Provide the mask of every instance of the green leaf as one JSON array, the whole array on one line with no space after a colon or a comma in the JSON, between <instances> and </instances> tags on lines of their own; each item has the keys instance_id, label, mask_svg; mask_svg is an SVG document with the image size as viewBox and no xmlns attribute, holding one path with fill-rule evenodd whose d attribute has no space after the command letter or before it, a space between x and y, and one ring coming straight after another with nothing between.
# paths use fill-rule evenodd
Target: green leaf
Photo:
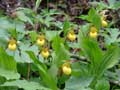
<instances>
[{"instance_id":1,"label":"green leaf","mask_svg":"<svg viewBox=\"0 0 120 90\"><path fill-rule=\"evenodd\" d=\"M45 74L47 70L47 68L44 64L40 62L32 51L26 51L26 52L33 61L37 66L38 68L39 66L39 70L43 73Z\"/></svg>"},{"instance_id":2,"label":"green leaf","mask_svg":"<svg viewBox=\"0 0 120 90\"><path fill-rule=\"evenodd\" d=\"M119 58L120 48L117 46L115 45L111 46L113 45L109 46L108 50L107 51L103 57L103 59L101 63L101 68L102 66L106 69L113 67L119 60Z\"/></svg>"},{"instance_id":3,"label":"green leaf","mask_svg":"<svg viewBox=\"0 0 120 90\"><path fill-rule=\"evenodd\" d=\"M42 0L36 0L35 11L36 11L40 4Z\"/></svg>"},{"instance_id":4,"label":"green leaf","mask_svg":"<svg viewBox=\"0 0 120 90\"><path fill-rule=\"evenodd\" d=\"M104 35L105 39L105 43L108 45L109 45L113 43L114 43L118 42L116 43L120 42L119 38L120 40L119 36L120 34L119 29L115 28L114 29L110 28L112 29L106 29L106 30L109 34L110 35L106 34Z\"/></svg>"},{"instance_id":5,"label":"green leaf","mask_svg":"<svg viewBox=\"0 0 120 90\"><path fill-rule=\"evenodd\" d=\"M66 80L66 85L65 90L93 90L89 88L90 82L91 84L92 79L88 77L83 77L77 78L79 77L71 77L67 82Z\"/></svg>"},{"instance_id":6,"label":"green leaf","mask_svg":"<svg viewBox=\"0 0 120 90\"><path fill-rule=\"evenodd\" d=\"M15 23L16 27L16 31L20 33L25 33L25 28L24 23L20 21L16 21Z\"/></svg>"},{"instance_id":7,"label":"green leaf","mask_svg":"<svg viewBox=\"0 0 120 90\"><path fill-rule=\"evenodd\" d=\"M57 86L55 81L53 77L51 77L53 76L49 74L46 66L44 65L46 64L41 63L36 57L34 53L31 51L26 51L30 57L36 65L39 71L41 78L46 85L53 90L57 90Z\"/></svg>"},{"instance_id":8,"label":"green leaf","mask_svg":"<svg viewBox=\"0 0 120 90\"><path fill-rule=\"evenodd\" d=\"M45 35L48 41L52 41L55 36L60 34L61 31L46 31L45 34L47 35Z\"/></svg>"},{"instance_id":9,"label":"green leaf","mask_svg":"<svg viewBox=\"0 0 120 90\"><path fill-rule=\"evenodd\" d=\"M110 90L110 86L108 81L104 79L101 79L100 81L99 79L95 87L95 90Z\"/></svg>"},{"instance_id":10,"label":"green leaf","mask_svg":"<svg viewBox=\"0 0 120 90\"><path fill-rule=\"evenodd\" d=\"M34 82L23 80L15 80L17 81L13 81L5 82L2 86L1 84L2 87L9 86L10 87L11 86L15 86L22 89L27 90L52 90L47 88L46 88L39 84L40 83Z\"/></svg>"},{"instance_id":11,"label":"green leaf","mask_svg":"<svg viewBox=\"0 0 120 90\"><path fill-rule=\"evenodd\" d=\"M8 30L0 29L0 38L2 39L4 39L2 38L7 39L9 35L7 31Z\"/></svg>"},{"instance_id":12,"label":"green leaf","mask_svg":"<svg viewBox=\"0 0 120 90\"><path fill-rule=\"evenodd\" d=\"M0 87L0 90L18 90L18 88L16 87L9 86L11 87Z\"/></svg>"},{"instance_id":13,"label":"green leaf","mask_svg":"<svg viewBox=\"0 0 120 90\"><path fill-rule=\"evenodd\" d=\"M101 19L99 15L95 9L93 8L91 8L88 13L88 15L83 15L78 18L81 18L90 22L95 26L97 26L95 27L99 30L101 26Z\"/></svg>"},{"instance_id":14,"label":"green leaf","mask_svg":"<svg viewBox=\"0 0 120 90\"><path fill-rule=\"evenodd\" d=\"M33 24L33 23L31 19L27 16L26 16L24 12L20 11L17 11L16 13L18 18L22 21L27 22L29 22L32 26Z\"/></svg>"},{"instance_id":15,"label":"green leaf","mask_svg":"<svg viewBox=\"0 0 120 90\"><path fill-rule=\"evenodd\" d=\"M84 20L88 20L88 15L82 15L78 17L82 19Z\"/></svg>"},{"instance_id":16,"label":"green leaf","mask_svg":"<svg viewBox=\"0 0 120 90\"><path fill-rule=\"evenodd\" d=\"M95 14L96 14L96 12L94 8L91 8L88 13L88 21L91 21L91 23L93 19Z\"/></svg>"},{"instance_id":17,"label":"green leaf","mask_svg":"<svg viewBox=\"0 0 120 90\"><path fill-rule=\"evenodd\" d=\"M7 46L8 41L6 39L8 38L0 37L0 46L2 46L4 48L8 47ZM1 35L0 34L0 36L1 36ZM7 37L7 36L6 35L6 37Z\"/></svg>"},{"instance_id":18,"label":"green leaf","mask_svg":"<svg viewBox=\"0 0 120 90\"><path fill-rule=\"evenodd\" d=\"M52 17L49 16L45 17L45 18L43 22L43 24L44 24L48 27L50 27L52 23L52 21L55 19Z\"/></svg>"},{"instance_id":19,"label":"green leaf","mask_svg":"<svg viewBox=\"0 0 120 90\"><path fill-rule=\"evenodd\" d=\"M35 31L31 31L29 34L31 38L30 38L33 44L37 39L37 33Z\"/></svg>"},{"instance_id":20,"label":"green leaf","mask_svg":"<svg viewBox=\"0 0 120 90\"><path fill-rule=\"evenodd\" d=\"M15 28L13 29L9 29L9 31L8 31L10 34L10 36L17 39L17 32Z\"/></svg>"},{"instance_id":21,"label":"green leaf","mask_svg":"<svg viewBox=\"0 0 120 90\"><path fill-rule=\"evenodd\" d=\"M70 55L68 51L65 47L62 40L59 36L56 36L53 41L52 46L55 52L55 58L54 56L55 62L56 63L58 67L64 62L62 61L69 60L70 60Z\"/></svg>"},{"instance_id":22,"label":"green leaf","mask_svg":"<svg viewBox=\"0 0 120 90\"><path fill-rule=\"evenodd\" d=\"M14 27L14 25L10 23L8 18L0 18L0 29L4 29L5 30L10 29Z\"/></svg>"},{"instance_id":23,"label":"green leaf","mask_svg":"<svg viewBox=\"0 0 120 90\"><path fill-rule=\"evenodd\" d=\"M63 29L64 35L65 37L67 33L70 28L70 23L67 19L64 23Z\"/></svg>"},{"instance_id":24,"label":"green leaf","mask_svg":"<svg viewBox=\"0 0 120 90\"><path fill-rule=\"evenodd\" d=\"M8 80L13 79L17 79L21 76L17 73L16 63L13 57L6 54L5 50L4 49L0 47L0 73L1 71L0 76L4 77Z\"/></svg>"},{"instance_id":25,"label":"green leaf","mask_svg":"<svg viewBox=\"0 0 120 90\"><path fill-rule=\"evenodd\" d=\"M112 8L116 1L117 0L109 0L108 3L109 3L109 7L111 7Z\"/></svg>"},{"instance_id":26,"label":"green leaf","mask_svg":"<svg viewBox=\"0 0 120 90\"><path fill-rule=\"evenodd\" d=\"M91 63L90 66L91 64L92 69L91 70L95 72L99 71L98 70L98 66L100 63L102 59L103 55L103 53L98 44L95 40L94 40L90 38L84 37L80 39L82 40L80 42L81 48L87 58Z\"/></svg>"},{"instance_id":27,"label":"green leaf","mask_svg":"<svg viewBox=\"0 0 120 90\"><path fill-rule=\"evenodd\" d=\"M113 5L113 9L119 9L120 7L120 2L118 1Z\"/></svg>"},{"instance_id":28,"label":"green leaf","mask_svg":"<svg viewBox=\"0 0 120 90\"><path fill-rule=\"evenodd\" d=\"M101 1L98 3L97 4L96 10L101 11L105 9L106 8L108 8L108 5L102 1Z\"/></svg>"},{"instance_id":29,"label":"green leaf","mask_svg":"<svg viewBox=\"0 0 120 90\"><path fill-rule=\"evenodd\" d=\"M0 85L4 83L6 80L5 78L0 76Z\"/></svg>"},{"instance_id":30,"label":"green leaf","mask_svg":"<svg viewBox=\"0 0 120 90\"><path fill-rule=\"evenodd\" d=\"M0 76L4 77L8 80L15 79L19 79L20 77L20 76L17 72L9 70L7 70L0 68L0 73L1 71Z\"/></svg>"},{"instance_id":31,"label":"green leaf","mask_svg":"<svg viewBox=\"0 0 120 90\"><path fill-rule=\"evenodd\" d=\"M88 21L89 21L94 25L95 25L97 29L100 29L101 25L101 19L99 15L95 9L93 8L92 7L88 13Z\"/></svg>"},{"instance_id":32,"label":"green leaf","mask_svg":"<svg viewBox=\"0 0 120 90\"><path fill-rule=\"evenodd\" d=\"M80 27L79 35L80 33L83 34L84 36L88 36L90 25L91 24L87 24ZM81 37L77 38L80 39L81 39Z\"/></svg>"},{"instance_id":33,"label":"green leaf","mask_svg":"<svg viewBox=\"0 0 120 90\"><path fill-rule=\"evenodd\" d=\"M98 30L100 29L101 25L101 19L99 15L97 14L95 14L93 19L92 20L93 25L95 25Z\"/></svg>"}]
</instances>

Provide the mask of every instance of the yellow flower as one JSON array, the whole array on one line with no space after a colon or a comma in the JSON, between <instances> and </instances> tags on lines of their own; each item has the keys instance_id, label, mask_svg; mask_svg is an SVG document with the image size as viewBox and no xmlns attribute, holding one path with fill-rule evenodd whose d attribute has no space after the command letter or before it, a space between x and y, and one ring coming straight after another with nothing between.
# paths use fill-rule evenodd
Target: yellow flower
<instances>
[{"instance_id":1,"label":"yellow flower","mask_svg":"<svg viewBox=\"0 0 120 90\"><path fill-rule=\"evenodd\" d=\"M108 25L108 23L104 20L102 20L102 27L107 27Z\"/></svg>"},{"instance_id":2,"label":"yellow flower","mask_svg":"<svg viewBox=\"0 0 120 90\"><path fill-rule=\"evenodd\" d=\"M93 27L90 28L89 36L93 38L96 38L98 34L97 31L96 27L91 26Z\"/></svg>"},{"instance_id":3,"label":"yellow flower","mask_svg":"<svg viewBox=\"0 0 120 90\"><path fill-rule=\"evenodd\" d=\"M76 38L75 32L72 30L69 32L68 31L67 37L70 41L74 41Z\"/></svg>"},{"instance_id":4,"label":"yellow flower","mask_svg":"<svg viewBox=\"0 0 120 90\"><path fill-rule=\"evenodd\" d=\"M49 52L48 48L43 48L43 50L41 52L42 57L47 58L48 58L49 54Z\"/></svg>"},{"instance_id":5,"label":"yellow flower","mask_svg":"<svg viewBox=\"0 0 120 90\"><path fill-rule=\"evenodd\" d=\"M45 39L44 35L40 35L40 37L39 35L36 41L37 45L42 46L45 44Z\"/></svg>"},{"instance_id":6,"label":"yellow flower","mask_svg":"<svg viewBox=\"0 0 120 90\"><path fill-rule=\"evenodd\" d=\"M62 70L65 75L70 75L72 71L69 63L64 63L62 66Z\"/></svg>"},{"instance_id":7,"label":"yellow flower","mask_svg":"<svg viewBox=\"0 0 120 90\"><path fill-rule=\"evenodd\" d=\"M101 17L101 21L102 27L107 27L108 25L107 20L106 22L106 17L104 15Z\"/></svg>"},{"instance_id":8,"label":"yellow flower","mask_svg":"<svg viewBox=\"0 0 120 90\"><path fill-rule=\"evenodd\" d=\"M101 18L101 20L106 20L106 16L104 15L102 15Z\"/></svg>"},{"instance_id":9,"label":"yellow flower","mask_svg":"<svg viewBox=\"0 0 120 90\"><path fill-rule=\"evenodd\" d=\"M14 51L15 51L17 47L17 43L16 40L12 39L10 41L9 39L8 48L9 50Z\"/></svg>"}]
</instances>

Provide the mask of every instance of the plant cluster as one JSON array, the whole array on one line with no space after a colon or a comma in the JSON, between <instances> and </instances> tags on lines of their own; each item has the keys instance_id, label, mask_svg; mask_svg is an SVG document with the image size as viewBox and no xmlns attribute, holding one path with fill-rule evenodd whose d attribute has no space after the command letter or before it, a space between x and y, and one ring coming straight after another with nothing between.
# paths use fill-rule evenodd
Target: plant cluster
<instances>
[{"instance_id":1,"label":"plant cluster","mask_svg":"<svg viewBox=\"0 0 120 90\"><path fill-rule=\"evenodd\" d=\"M120 50L120 36L119 38L120 33L119 29L114 26L114 20L111 21L107 19L108 16L104 13L109 9L114 10L118 10L120 5L119 0L117 3L113 0L109 0L109 5L105 4L102 2L96 2L98 6L90 8L87 15L82 15L76 17L85 21L85 24L81 25L74 23L69 20L69 16L59 10L53 9L48 10L48 8L40 11L42 12L37 12L37 8L38 10L41 0L36 0L36 5L34 10L27 8L19 7L12 13L12 17L6 16L2 13L0 15L0 75L0 90L120 90L120 73L119 64L120 54L119 56ZM62 15L66 18L64 22L55 20L55 15Z\"/></svg>"}]
</instances>

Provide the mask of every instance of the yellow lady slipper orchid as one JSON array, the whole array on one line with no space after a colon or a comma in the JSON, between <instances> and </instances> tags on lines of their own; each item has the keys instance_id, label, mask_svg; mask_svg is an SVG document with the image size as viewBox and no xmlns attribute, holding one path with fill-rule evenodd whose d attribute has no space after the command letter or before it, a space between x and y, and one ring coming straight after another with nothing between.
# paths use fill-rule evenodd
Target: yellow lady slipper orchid
<instances>
[{"instance_id":1,"label":"yellow lady slipper orchid","mask_svg":"<svg viewBox=\"0 0 120 90\"><path fill-rule=\"evenodd\" d=\"M66 75L70 75L72 70L70 69L72 68L64 66L63 68L62 66L63 73Z\"/></svg>"},{"instance_id":2,"label":"yellow lady slipper orchid","mask_svg":"<svg viewBox=\"0 0 120 90\"><path fill-rule=\"evenodd\" d=\"M70 75L72 71L69 63L64 63L62 67L62 70L65 75Z\"/></svg>"},{"instance_id":3,"label":"yellow lady slipper orchid","mask_svg":"<svg viewBox=\"0 0 120 90\"><path fill-rule=\"evenodd\" d=\"M68 31L67 37L70 41L74 41L76 38L75 32L73 30L69 32Z\"/></svg>"},{"instance_id":4,"label":"yellow lady slipper orchid","mask_svg":"<svg viewBox=\"0 0 120 90\"><path fill-rule=\"evenodd\" d=\"M90 28L89 36L93 38L96 38L98 34L97 31L96 27L91 26L93 27Z\"/></svg>"},{"instance_id":5,"label":"yellow lady slipper orchid","mask_svg":"<svg viewBox=\"0 0 120 90\"><path fill-rule=\"evenodd\" d=\"M101 21L102 27L107 27L108 25L107 20L106 22L106 17L104 15L101 17Z\"/></svg>"},{"instance_id":6,"label":"yellow lady slipper orchid","mask_svg":"<svg viewBox=\"0 0 120 90\"><path fill-rule=\"evenodd\" d=\"M40 37L39 35L36 41L37 45L42 46L45 44L45 39L44 35L40 35Z\"/></svg>"},{"instance_id":7,"label":"yellow lady slipper orchid","mask_svg":"<svg viewBox=\"0 0 120 90\"><path fill-rule=\"evenodd\" d=\"M47 58L48 58L49 54L49 52L48 48L43 48L43 50L41 52L42 57Z\"/></svg>"},{"instance_id":8,"label":"yellow lady slipper orchid","mask_svg":"<svg viewBox=\"0 0 120 90\"><path fill-rule=\"evenodd\" d=\"M102 20L102 27L107 27L108 25L108 23L104 20Z\"/></svg>"},{"instance_id":9,"label":"yellow lady slipper orchid","mask_svg":"<svg viewBox=\"0 0 120 90\"><path fill-rule=\"evenodd\" d=\"M101 20L106 20L106 16L104 15L102 15L101 18Z\"/></svg>"},{"instance_id":10,"label":"yellow lady slipper orchid","mask_svg":"<svg viewBox=\"0 0 120 90\"><path fill-rule=\"evenodd\" d=\"M10 41L9 39L8 48L9 50L14 51L15 51L17 47L17 43L16 40L12 39Z\"/></svg>"}]
</instances>

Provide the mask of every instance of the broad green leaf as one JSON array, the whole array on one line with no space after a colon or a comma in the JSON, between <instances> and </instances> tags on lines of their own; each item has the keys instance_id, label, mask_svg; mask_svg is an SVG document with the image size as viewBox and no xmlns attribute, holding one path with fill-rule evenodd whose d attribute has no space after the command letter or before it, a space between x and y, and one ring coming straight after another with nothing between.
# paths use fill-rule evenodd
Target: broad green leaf
<instances>
[{"instance_id":1,"label":"broad green leaf","mask_svg":"<svg viewBox=\"0 0 120 90\"><path fill-rule=\"evenodd\" d=\"M53 41L52 46L56 53L58 53L59 52L60 44L64 42L63 41L58 35L54 37Z\"/></svg>"},{"instance_id":2,"label":"broad green leaf","mask_svg":"<svg viewBox=\"0 0 120 90\"><path fill-rule=\"evenodd\" d=\"M44 23L42 24L44 24L48 27L50 27L52 23L52 21L55 19L52 17L48 16L44 19Z\"/></svg>"},{"instance_id":3,"label":"broad green leaf","mask_svg":"<svg viewBox=\"0 0 120 90\"><path fill-rule=\"evenodd\" d=\"M0 29L4 29L5 30L13 28L11 29L13 29L14 26L15 25L10 23L8 18L0 18Z\"/></svg>"},{"instance_id":4,"label":"broad green leaf","mask_svg":"<svg viewBox=\"0 0 120 90\"><path fill-rule=\"evenodd\" d=\"M81 62L76 62L72 63L71 67L72 69L72 76L77 76L81 77L82 76L86 76L87 77L91 75L89 72L89 71L88 67L89 69L87 62L83 62L85 61Z\"/></svg>"},{"instance_id":5,"label":"broad green leaf","mask_svg":"<svg viewBox=\"0 0 120 90\"><path fill-rule=\"evenodd\" d=\"M110 0L108 1L109 5L109 8L113 9L114 7L115 2L116 4L116 0Z\"/></svg>"},{"instance_id":6,"label":"broad green leaf","mask_svg":"<svg viewBox=\"0 0 120 90\"><path fill-rule=\"evenodd\" d=\"M96 10L101 11L106 8L108 7L108 5L102 1L101 1L98 3L97 4Z\"/></svg>"},{"instance_id":7,"label":"broad green leaf","mask_svg":"<svg viewBox=\"0 0 120 90\"><path fill-rule=\"evenodd\" d=\"M82 35L87 36L88 36L90 25L91 24L87 24L80 27L79 35L81 32ZM79 37L78 39L80 39Z\"/></svg>"},{"instance_id":8,"label":"broad green leaf","mask_svg":"<svg viewBox=\"0 0 120 90\"><path fill-rule=\"evenodd\" d=\"M57 90L57 86L55 81L53 77L51 77L53 76L49 74L47 68L44 63L42 63L36 58L35 54L31 51L26 51L30 57L36 65L39 71L41 78L46 85L53 90Z\"/></svg>"},{"instance_id":9,"label":"broad green leaf","mask_svg":"<svg viewBox=\"0 0 120 90\"><path fill-rule=\"evenodd\" d=\"M16 30L17 32L21 33L25 33L25 27L23 22L17 21L15 22Z\"/></svg>"},{"instance_id":10,"label":"broad green leaf","mask_svg":"<svg viewBox=\"0 0 120 90\"><path fill-rule=\"evenodd\" d=\"M104 69L106 68L107 69L112 67L119 61L120 57L119 58L120 48L119 47L115 45L116 46L112 45L114 46L111 45L108 49L104 56L103 55L103 59L101 63L101 69L103 65Z\"/></svg>"},{"instance_id":11,"label":"broad green leaf","mask_svg":"<svg viewBox=\"0 0 120 90\"><path fill-rule=\"evenodd\" d=\"M29 22L32 26L33 24L33 23L31 19L27 16L26 16L24 12L20 11L17 11L16 13L18 18L22 21L27 22Z\"/></svg>"},{"instance_id":12,"label":"broad green leaf","mask_svg":"<svg viewBox=\"0 0 120 90\"><path fill-rule=\"evenodd\" d=\"M99 15L97 14L95 14L93 19L92 20L93 25L95 25L98 30L100 29L101 25L101 19Z\"/></svg>"},{"instance_id":13,"label":"broad green leaf","mask_svg":"<svg viewBox=\"0 0 120 90\"><path fill-rule=\"evenodd\" d=\"M5 78L0 76L0 85L4 83L6 80Z\"/></svg>"},{"instance_id":14,"label":"broad green leaf","mask_svg":"<svg viewBox=\"0 0 120 90\"><path fill-rule=\"evenodd\" d=\"M93 8L91 8L88 13L88 15L83 15L78 18L81 18L90 22L95 26L97 26L95 27L99 30L101 26L101 19L98 13L97 14L97 10Z\"/></svg>"},{"instance_id":15,"label":"broad green leaf","mask_svg":"<svg viewBox=\"0 0 120 90\"><path fill-rule=\"evenodd\" d=\"M11 81L5 82L2 86L1 84L2 87L9 86L10 87L11 86L15 86L22 89L27 90L52 90L47 88L46 88L39 84L40 83L30 81L22 80L17 80L15 81Z\"/></svg>"},{"instance_id":16,"label":"broad green leaf","mask_svg":"<svg viewBox=\"0 0 120 90\"><path fill-rule=\"evenodd\" d=\"M105 42L108 46L109 45L113 43L117 43L115 42L119 43L120 42L119 38L120 40L119 36L120 34L119 29L113 28L115 29L110 28L112 29L106 29L106 30L109 34L110 35L105 34L104 36L105 38Z\"/></svg>"},{"instance_id":17,"label":"broad green leaf","mask_svg":"<svg viewBox=\"0 0 120 90\"><path fill-rule=\"evenodd\" d=\"M15 28L13 29L9 29L8 31L10 34L10 36L17 39L17 32Z\"/></svg>"},{"instance_id":18,"label":"broad green leaf","mask_svg":"<svg viewBox=\"0 0 120 90\"><path fill-rule=\"evenodd\" d=\"M110 86L108 81L104 79L101 79L100 81L99 79L95 87L95 90L110 90Z\"/></svg>"},{"instance_id":19,"label":"broad green leaf","mask_svg":"<svg viewBox=\"0 0 120 90\"><path fill-rule=\"evenodd\" d=\"M8 32L6 31L8 30L0 29L0 38L3 39L7 39L9 36Z\"/></svg>"},{"instance_id":20,"label":"broad green leaf","mask_svg":"<svg viewBox=\"0 0 120 90\"><path fill-rule=\"evenodd\" d=\"M112 45L114 46L110 46L104 55L102 60L101 61L101 62L98 67L100 67L98 69L98 73L97 77L100 78L102 76L106 69L108 69L114 66L119 60L119 56L120 48L119 47L115 45L116 46Z\"/></svg>"},{"instance_id":21,"label":"broad green leaf","mask_svg":"<svg viewBox=\"0 0 120 90\"><path fill-rule=\"evenodd\" d=\"M32 51L26 51L26 52L33 61L37 66L42 73L45 74L47 70L47 68L44 64L40 62Z\"/></svg>"},{"instance_id":22,"label":"broad green leaf","mask_svg":"<svg viewBox=\"0 0 120 90\"><path fill-rule=\"evenodd\" d=\"M55 58L54 56L55 62L56 63L58 67L64 62L62 61L69 60L70 60L70 55L68 51L65 47L63 43L63 42L59 36L56 36L53 41L52 46L55 52Z\"/></svg>"},{"instance_id":23,"label":"broad green leaf","mask_svg":"<svg viewBox=\"0 0 120 90\"><path fill-rule=\"evenodd\" d=\"M8 80L15 79L19 79L20 77L20 76L17 72L9 70L7 70L0 68L0 73L1 71L0 76L4 77Z\"/></svg>"},{"instance_id":24,"label":"broad green leaf","mask_svg":"<svg viewBox=\"0 0 120 90\"><path fill-rule=\"evenodd\" d=\"M100 29L101 23L101 19L99 15L95 9L93 8L92 7L88 13L88 21L89 21L94 25L95 25L97 29Z\"/></svg>"},{"instance_id":25,"label":"broad green leaf","mask_svg":"<svg viewBox=\"0 0 120 90\"><path fill-rule=\"evenodd\" d=\"M16 62L21 63L32 63L31 59L30 59L28 54L24 51L21 52L21 56L19 51L16 51L14 57L16 61Z\"/></svg>"},{"instance_id":26,"label":"broad green leaf","mask_svg":"<svg viewBox=\"0 0 120 90\"><path fill-rule=\"evenodd\" d=\"M62 30L63 28L63 23L59 21L55 21L57 22L52 22L52 24Z\"/></svg>"},{"instance_id":27,"label":"broad green leaf","mask_svg":"<svg viewBox=\"0 0 120 90\"><path fill-rule=\"evenodd\" d=\"M0 76L4 77L8 80L13 79L17 79L21 76L17 73L16 63L13 57L8 55L7 54L4 49L0 47L0 73L1 71Z\"/></svg>"},{"instance_id":28,"label":"broad green leaf","mask_svg":"<svg viewBox=\"0 0 120 90\"><path fill-rule=\"evenodd\" d=\"M46 31L45 34L47 35L45 35L48 41L52 41L55 36L60 34L61 31Z\"/></svg>"},{"instance_id":29,"label":"broad green leaf","mask_svg":"<svg viewBox=\"0 0 120 90\"><path fill-rule=\"evenodd\" d=\"M90 38L85 37L81 38L81 41L80 42L81 48L85 55L91 63L92 68L93 66L93 71L97 71L98 70L98 66L100 63L102 59L103 55L103 53L98 44L95 40L94 40Z\"/></svg>"},{"instance_id":30,"label":"broad green leaf","mask_svg":"<svg viewBox=\"0 0 120 90\"><path fill-rule=\"evenodd\" d=\"M94 8L91 8L88 13L88 21L91 21L91 23L93 19L96 13L96 12Z\"/></svg>"},{"instance_id":31,"label":"broad green leaf","mask_svg":"<svg viewBox=\"0 0 120 90\"><path fill-rule=\"evenodd\" d=\"M67 33L70 28L70 23L67 19L64 23L63 29L64 35L65 37Z\"/></svg>"},{"instance_id":32,"label":"broad green leaf","mask_svg":"<svg viewBox=\"0 0 120 90\"><path fill-rule=\"evenodd\" d=\"M113 9L119 9L120 7L120 2L118 1L113 5Z\"/></svg>"},{"instance_id":33,"label":"broad green leaf","mask_svg":"<svg viewBox=\"0 0 120 90\"><path fill-rule=\"evenodd\" d=\"M78 77L80 78L76 77L71 77L67 82L66 80L66 85L65 90L93 90L89 88L89 86L92 80L92 78L88 77Z\"/></svg>"},{"instance_id":34,"label":"broad green leaf","mask_svg":"<svg viewBox=\"0 0 120 90\"><path fill-rule=\"evenodd\" d=\"M35 31L31 31L29 34L32 42L33 44L37 39L37 33Z\"/></svg>"},{"instance_id":35,"label":"broad green leaf","mask_svg":"<svg viewBox=\"0 0 120 90\"><path fill-rule=\"evenodd\" d=\"M0 90L18 90L18 88L16 87L11 86L9 87L5 86L7 87L0 87Z\"/></svg>"},{"instance_id":36,"label":"broad green leaf","mask_svg":"<svg viewBox=\"0 0 120 90\"><path fill-rule=\"evenodd\" d=\"M0 37L0 46L4 48L8 47L7 46L8 41L6 39L8 38ZM7 36L6 35L6 37L7 37Z\"/></svg>"}]
</instances>

